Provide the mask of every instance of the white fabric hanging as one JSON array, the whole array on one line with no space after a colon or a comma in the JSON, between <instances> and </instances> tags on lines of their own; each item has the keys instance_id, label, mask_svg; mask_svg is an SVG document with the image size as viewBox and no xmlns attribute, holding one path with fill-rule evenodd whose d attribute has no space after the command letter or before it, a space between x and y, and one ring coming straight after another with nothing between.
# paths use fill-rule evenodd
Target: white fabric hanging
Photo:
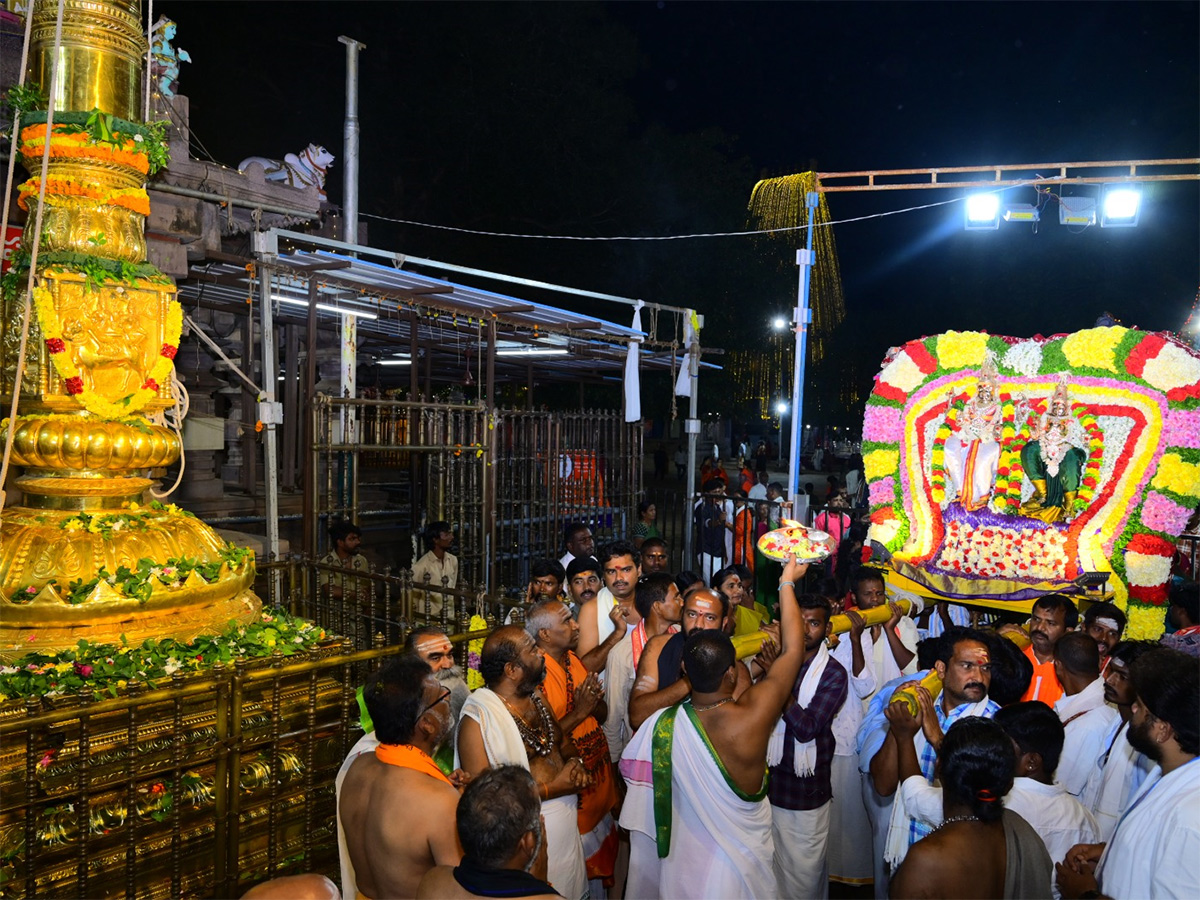
<instances>
[{"instance_id":1,"label":"white fabric hanging","mask_svg":"<svg viewBox=\"0 0 1200 900\"><path fill-rule=\"evenodd\" d=\"M690 367L689 356L692 346L698 342L698 333L699 327L698 320L694 311L689 310L684 319L684 343L685 355L681 361L679 374L675 386L675 396L691 397L692 391L692 381Z\"/></svg>"},{"instance_id":2,"label":"white fabric hanging","mask_svg":"<svg viewBox=\"0 0 1200 900\"><path fill-rule=\"evenodd\" d=\"M627 423L638 422L641 418L639 365L639 349L640 337L629 340L624 377L625 412L624 418ZM638 300L635 305L631 327L634 331L641 332L641 325L640 310L644 305L644 301Z\"/></svg>"}]
</instances>

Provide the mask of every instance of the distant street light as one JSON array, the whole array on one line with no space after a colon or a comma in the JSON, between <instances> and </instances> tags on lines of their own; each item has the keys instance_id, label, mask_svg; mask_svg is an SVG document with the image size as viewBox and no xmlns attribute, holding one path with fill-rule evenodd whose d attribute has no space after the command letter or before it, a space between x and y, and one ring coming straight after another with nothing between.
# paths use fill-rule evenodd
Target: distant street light
<instances>
[{"instance_id":1,"label":"distant street light","mask_svg":"<svg viewBox=\"0 0 1200 900\"><path fill-rule=\"evenodd\" d=\"M777 316L772 320L772 325L775 330L783 330L787 327L787 322L785 318L781 316Z\"/></svg>"}]
</instances>

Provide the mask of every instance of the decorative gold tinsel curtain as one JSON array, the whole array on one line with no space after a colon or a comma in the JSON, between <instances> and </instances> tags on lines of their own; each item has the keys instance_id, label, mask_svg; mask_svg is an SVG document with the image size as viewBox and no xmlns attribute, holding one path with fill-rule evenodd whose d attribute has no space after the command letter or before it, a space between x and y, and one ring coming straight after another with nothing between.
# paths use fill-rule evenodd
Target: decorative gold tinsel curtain
<instances>
[{"instance_id":1,"label":"decorative gold tinsel curtain","mask_svg":"<svg viewBox=\"0 0 1200 900\"><path fill-rule=\"evenodd\" d=\"M810 283L810 305L813 315L810 337L810 359L813 365L819 365L825 358L831 333L845 316L845 305L833 229L829 224L832 220L826 195L820 192L818 205L814 211L813 249L815 258ZM807 224L806 194L818 188L816 173L812 171L759 181L753 189L749 204L750 217L755 226L762 229L789 228ZM805 246L806 235L803 230L782 232L771 236L785 240L797 247Z\"/></svg>"}]
</instances>

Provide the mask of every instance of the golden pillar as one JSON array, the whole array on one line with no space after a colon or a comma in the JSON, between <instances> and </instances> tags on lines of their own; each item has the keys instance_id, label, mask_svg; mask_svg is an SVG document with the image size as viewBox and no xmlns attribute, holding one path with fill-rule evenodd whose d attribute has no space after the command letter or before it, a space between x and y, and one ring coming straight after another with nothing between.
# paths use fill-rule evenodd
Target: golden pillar
<instances>
[{"instance_id":1,"label":"golden pillar","mask_svg":"<svg viewBox=\"0 0 1200 900\"><path fill-rule=\"evenodd\" d=\"M153 471L179 460L180 438L162 416L173 404L172 372L183 318L172 281L145 262L144 220L149 210L145 179L164 162L162 129L139 121L145 45L139 0L65 0L61 45L55 53L56 1L34 3L29 82L39 84L49 97L54 122L48 130L46 111L26 111L16 145L30 178L19 187L19 204L29 212L22 249L32 248L39 211L42 222L25 366L18 372L18 351L28 269L17 265L4 287L0 332L0 386L7 397L20 380L20 416L3 426L14 431L11 464L24 472L8 480L9 499L0 524L0 659L92 641L169 637L185 640L255 618L261 605L251 590L254 563L248 552L225 544L210 527L186 512L147 497ZM49 141L49 161L43 178L42 159Z\"/></svg>"}]
</instances>

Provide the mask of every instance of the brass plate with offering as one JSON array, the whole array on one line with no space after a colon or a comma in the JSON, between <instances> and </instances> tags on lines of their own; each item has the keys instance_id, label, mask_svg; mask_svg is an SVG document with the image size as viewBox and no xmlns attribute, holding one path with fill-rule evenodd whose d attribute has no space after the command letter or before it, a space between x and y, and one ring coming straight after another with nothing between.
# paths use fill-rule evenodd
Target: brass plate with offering
<instances>
[{"instance_id":1,"label":"brass plate with offering","mask_svg":"<svg viewBox=\"0 0 1200 900\"><path fill-rule=\"evenodd\" d=\"M823 560L830 556L832 540L825 532L809 528L796 521L786 519L781 522L781 527L765 534L759 539L757 545L760 552L770 559L785 563L793 554L800 563L811 563Z\"/></svg>"}]
</instances>

